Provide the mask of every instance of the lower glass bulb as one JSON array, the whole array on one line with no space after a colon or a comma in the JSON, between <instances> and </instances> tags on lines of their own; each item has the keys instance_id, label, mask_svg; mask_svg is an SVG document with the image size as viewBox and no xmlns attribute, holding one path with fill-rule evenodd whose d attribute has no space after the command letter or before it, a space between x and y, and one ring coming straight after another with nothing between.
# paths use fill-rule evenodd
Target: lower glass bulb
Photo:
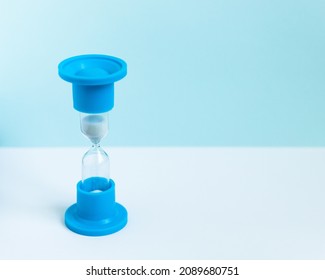
<instances>
[{"instance_id":1,"label":"lower glass bulb","mask_svg":"<svg viewBox=\"0 0 325 280\"><path fill-rule=\"evenodd\" d=\"M82 181L84 190L91 192L98 192L102 191L107 190L109 186L110 174L109 170L110 166L109 157L105 151L101 148L99 144L94 144L88 152L83 156L82 163Z\"/></svg>"}]
</instances>

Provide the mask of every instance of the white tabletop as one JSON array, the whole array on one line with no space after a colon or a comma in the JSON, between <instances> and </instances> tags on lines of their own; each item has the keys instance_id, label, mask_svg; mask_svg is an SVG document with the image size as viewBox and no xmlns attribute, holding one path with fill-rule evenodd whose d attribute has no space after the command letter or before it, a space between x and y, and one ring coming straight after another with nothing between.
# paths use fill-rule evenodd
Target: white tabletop
<instances>
[{"instance_id":1,"label":"white tabletop","mask_svg":"<svg viewBox=\"0 0 325 280\"><path fill-rule=\"evenodd\" d=\"M76 191L75 186L80 177L81 157L87 148L0 148L0 259L325 259L325 149L319 148L116 148L108 149L111 159L111 174L116 183L117 200L127 208L129 215L128 225L120 232L105 237L87 237L73 233L65 227L63 219L66 208L75 202Z\"/></svg>"}]
</instances>

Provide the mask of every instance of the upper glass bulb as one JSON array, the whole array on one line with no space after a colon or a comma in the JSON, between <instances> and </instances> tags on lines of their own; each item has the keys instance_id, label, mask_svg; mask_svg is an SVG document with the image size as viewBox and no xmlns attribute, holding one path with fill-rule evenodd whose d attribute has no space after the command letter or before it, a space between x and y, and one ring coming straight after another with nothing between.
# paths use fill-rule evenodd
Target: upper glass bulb
<instances>
[{"instance_id":1,"label":"upper glass bulb","mask_svg":"<svg viewBox=\"0 0 325 280\"><path fill-rule=\"evenodd\" d=\"M80 113L80 127L83 134L94 144L99 144L102 139L102 138L106 136L108 132L108 113L94 114L92 114Z\"/></svg>"}]
</instances>

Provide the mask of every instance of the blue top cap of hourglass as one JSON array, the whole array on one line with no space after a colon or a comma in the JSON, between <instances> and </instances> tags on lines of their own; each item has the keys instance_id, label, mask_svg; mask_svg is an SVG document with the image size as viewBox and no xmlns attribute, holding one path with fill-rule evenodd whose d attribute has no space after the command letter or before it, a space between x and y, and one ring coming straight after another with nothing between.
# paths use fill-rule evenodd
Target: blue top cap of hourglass
<instances>
[{"instance_id":1,"label":"blue top cap of hourglass","mask_svg":"<svg viewBox=\"0 0 325 280\"><path fill-rule=\"evenodd\" d=\"M114 106L114 83L127 75L127 64L121 59L111 56L95 54L90 54L71 57L61 62L58 67L59 76L64 80L72 83L73 87L73 105L76 110L85 113L95 114L110 111Z\"/></svg>"}]
</instances>

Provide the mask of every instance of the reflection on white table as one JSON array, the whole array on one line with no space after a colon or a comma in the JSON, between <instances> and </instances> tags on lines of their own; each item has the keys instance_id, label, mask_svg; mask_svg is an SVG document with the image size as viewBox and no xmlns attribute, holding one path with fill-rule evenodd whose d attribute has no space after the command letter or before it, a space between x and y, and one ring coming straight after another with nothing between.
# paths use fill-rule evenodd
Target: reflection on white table
<instances>
[{"instance_id":1,"label":"reflection on white table","mask_svg":"<svg viewBox=\"0 0 325 280\"><path fill-rule=\"evenodd\" d=\"M125 205L129 213L129 223L121 232L103 237L86 237L71 232L64 225L63 218L66 208L76 201L76 184L80 177L81 157L87 148L0 148L0 259L325 259L325 149L299 148L108 148L111 159L111 174L116 183L117 201Z\"/></svg>"}]
</instances>

